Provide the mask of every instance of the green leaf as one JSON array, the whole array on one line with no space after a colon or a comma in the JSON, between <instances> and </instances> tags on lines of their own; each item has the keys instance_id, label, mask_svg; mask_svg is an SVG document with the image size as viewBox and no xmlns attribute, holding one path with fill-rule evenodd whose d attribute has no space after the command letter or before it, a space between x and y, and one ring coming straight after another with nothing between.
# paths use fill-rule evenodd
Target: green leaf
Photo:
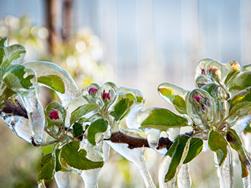
<instances>
[{"instance_id":1,"label":"green leaf","mask_svg":"<svg viewBox=\"0 0 251 188\"><path fill-rule=\"evenodd\" d=\"M111 113L111 114L114 118L117 121L121 120L129 111L132 104L133 104L133 100L129 98L122 98L115 104L114 109Z\"/></svg>"},{"instance_id":2,"label":"green leaf","mask_svg":"<svg viewBox=\"0 0 251 188\"><path fill-rule=\"evenodd\" d=\"M59 76L55 75L48 75L46 76L42 76L38 77L38 82L43 84L47 86L52 89L61 93L65 93L65 86L63 81Z\"/></svg>"},{"instance_id":3,"label":"green leaf","mask_svg":"<svg viewBox=\"0 0 251 188\"><path fill-rule=\"evenodd\" d=\"M218 132L213 130L211 130L209 134L208 143L210 149L216 153L219 165L221 165L224 161L227 155L227 142L223 136Z\"/></svg>"},{"instance_id":4,"label":"green leaf","mask_svg":"<svg viewBox=\"0 0 251 188\"><path fill-rule=\"evenodd\" d=\"M88 103L90 104L85 104L79 107L71 113L70 123L71 125L75 122L76 122L83 116L93 111L99 110L98 109L98 105L94 103Z\"/></svg>"},{"instance_id":5,"label":"green leaf","mask_svg":"<svg viewBox=\"0 0 251 188\"><path fill-rule=\"evenodd\" d=\"M199 155L202 150L203 146L203 143L202 139L198 138L191 138L189 148L188 153L186 157L186 158L183 163L185 164L189 162L195 158L195 157Z\"/></svg>"},{"instance_id":6,"label":"green leaf","mask_svg":"<svg viewBox=\"0 0 251 188\"><path fill-rule=\"evenodd\" d=\"M248 176L248 168L250 164L248 159L243 148L242 143L240 138L234 129L229 128L227 131L226 138L231 147L238 152L239 159L241 163L242 171L242 177L244 177Z\"/></svg>"},{"instance_id":7,"label":"green leaf","mask_svg":"<svg viewBox=\"0 0 251 188\"><path fill-rule=\"evenodd\" d=\"M243 102L239 102L232 106L232 109L231 107L229 113L230 115L229 119L230 118L237 118L235 117L241 118L250 114L251 110L251 101L249 102L250 101L245 101Z\"/></svg>"},{"instance_id":8,"label":"green leaf","mask_svg":"<svg viewBox=\"0 0 251 188\"><path fill-rule=\"evenodd\" d=\"M240 71L233 70L229 72L226 77L224 81L225 85L227 86L232 83L230 82L238 75Z\"/></svg>"},{"instance_id":9,"label":"green leaf","mask_svg":"<svg viewBox=\"0 0 251 188\"><path fill-rule=\"evenodd\" d=\"M245 102L246 101L251 102L251 87L249 87L247 88L243 90L242 90L236 94L229 100L230 108L234 107L237 103L241 102Z\"/></svg>"},{"instance_id":10,"label":"green leaf","mask_svg":"<svg viewBox=\"0 0 251 188\"><path fill-rule=\"evenodd\" d=\"M3 47L4 51L4 54L3 61L1 65L3 67L7 67L14 61L20 59L22 59L24 55L26 52L24 47L18 44L15 44L7 47Z\"/></svg>"},{"instance_id":11,"label":"green leaf","mask_svg":"<svg viewBox=\"0 0 251 188\"><path fill-rule=\"evenodd\" d=\"M188 136L182 135L183 136L178 136L175 140L174 146L176 146L174 150L173 148L171 153L170 151L168 154L172 158L170 163L169 168L166 175L165 176L165 180L166 182L171 180L176 174L178 171L178 170L183 163L184 159L186 158L190 142L190 140Z\"/></svg>"},{"instance_id":12,"label":"green leaf","mask_svg":"<svg viewBox=\"0 0 251 188\"><path fill-rule=\"evenodd\" d=\"M60 149L56 149L54 153L55 153L55 164L56 162L55 166L55 170L56 172L60 171L65 170L61 165L60 161L59 157L60 159L60 154L61 150Z\"/></svg>"},{"instance_id":13,"label":"green leaf","mask_svg":"<svg viewBox=\"0 0 251 188\"><path fill-rule=\"evenodd\" d=\"M154 128L159 129L163 131L165 131L169 128L173 128L178 127L187 126L187 119L175 114L176 113L174 113L167 109L161 108L155 108L151 110L149 115L147 117L142 123L141 126L144 128Z\"/></svg>"},{"instance_id":14,"label":"green leaf","mask_svg":"<svg viewBox=\"0 0 251 188\"><path fill-rule=\"evenodd\" d=\"M186 105L185 101L183 97L187 92L183 89L173 84L167 83L163 83L159 85L158 90L160 94L165 100L174 105L175 108L178 112L182 114L186 114Z\"/></svg>"},{"instance_id":15,"label":"green leaf","mask_svg":"<svg viewBox=\"0 0 251 188\"><path fill-rule=\"evenodd\" d=\"M7 37L0 37L0 47L5 47L7 44L7 39L8 41Z\"/></svg>"},{"instance_id":16,"label":"green leaf","mask_svg":"<svg viewBox=\"0 0 251 188\"><path fill-rule=\"evenodd\" d=\"M32 86L31 79L35 76L33 75L29 75L25 77L26 70L24 66L16 64L17 65L12 65L12 66L8 68L3 78L5 83L10 89L14 90L23 89L21 88L28 89Z\"/></svg>"},{"instance_id":17,"label":"green leaf","mask_svg":"<svg viewBox=\"0 0 251 188\"><path fill-rule=\"evenodd\" d=\"M250 135L251 131L251 124L249 123L248 123L244 130L244 133L247 134L249 133Z\"/></svg>"},{"instance_id":18,"label":"green leaf","mask_svg":"<svg viewBox=\"0 0 251 188\"><path fill-rule=\"evenodd\" d=\"M78 123L74 123L73 126L73 136L76 137L80 137L83 133L83 128L82 124Z\"/></svg>"},{"instance_id":19,"label":"green leaf","mask_svg":"<svg viewBox=\"0 0 251 188\"><path fill-rule=\"evenodd\" d=\"M90 143L94 145L96 144L95 137L97 133L101 133L106 131L108 126L108 122L106 120L102 119L99 119L91 123L89 127L88 128L87 134L87 138Z\"/></svg>"},{"instance_id":20,"label":"green leaf","mask_svg":"<svg viewBox=\"0 0 251 188\"><path fill-rule=\"evenodd\" d=\"M51 152L50 154L44 155L42 158L41 162L41 166L38 177L38 180L51 180L53 177L55 172L55 168L56 162L55 164L55 159L52 154Z\"/></svg>"},{"instance_id":21,"label":"green leaf","mask_svg":"<svg viewBox=\"0 0 251 188\"><path fill-rule=\"evenodd\" d=\"M242 90L250 86L251 86L251 71L245 71L247 72L243 72L239 74L233 79L232 80L230 84L229 82L229 90Z\"/></svg>"},{"instance_id":22,"label":"green leaf","mask_svg":"<svg viewBox=\"0 0 251 188\"><path fill-rule=\"evenodd\" d=\"M103 161L95 162L90 160L86 158L86 151L83 149L79 149L80 143L79 141L73 141L69 143L63 146L63 147L61 150L61 158L70 166L81 170L85 170L99 168L103 166Z\"/></svg>"}]
</instances>

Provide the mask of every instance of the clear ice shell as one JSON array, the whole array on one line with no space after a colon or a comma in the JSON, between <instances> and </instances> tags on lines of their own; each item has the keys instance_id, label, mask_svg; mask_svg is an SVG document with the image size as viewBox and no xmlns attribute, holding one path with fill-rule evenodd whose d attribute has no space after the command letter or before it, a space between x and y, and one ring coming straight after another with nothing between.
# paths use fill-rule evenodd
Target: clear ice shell
<instances>
[{"instance_id":1,"label":"clear ice shell","mask_svg":"<svg viewBox=\"0 0 251 188\"><path fill-rule=\"evenodd\" d=\"M159 188L175 188L177 187L176 178L175 176L172 180L168 181L170 182L165 182L165 177L169 167L171 160L172 159L168 156L166 157L164 157L161 162L159 168L158 174Z\"/></svg>"},{"instance_id":2,"label":"clear ice shell","mask_svg":"<svg viewBox=\"0 0 251 188\"><path fill-rule=\"evenodd\" d=\"M147 138L148 143L149 145L152 149L156 149L158 146L160 135L160 130L156 129L148 129L150 130L146 130Z\"/></svg>"},{"instance_id":3,"label":"clear ice shell","mask_svg":"<svg viewBox=\"0 0 251 188\"><path fill-rule=\"evenodd\" d=\"M28 90L28 92L18 96L23 106L26 110L28 114L28 118L29 124L31 128L32 136L34 142L38 144L41 144L44 140L44 135L45 119L44 110L38 98L37 89L30 89L32 90Z\"/></svg>"},{"instance_id":4,"label":"clear ice shell","mask_svg":"<svg viewBox=\"0 0 251 188\"><path fill-rule=\"evenodd\" d=\"M142 104L138 104L140 105L134 105L131 109L129 113L126 118L126 123L128 128L131 129L138 129L141 125L141 124L146 117L148 116L149 112L149 111L143 109L144 105Z\"/></svg>"},{"instance_id":5,"label":"clear ice shell","mask_svg":"<svg viewBox=\"0 0 251 188\"><path fill-rule=\"evenodd\" d=\"M179 171L177 178L177 183L179 188L190 188L192 183L191 180L191 178L189 172L189 165L187 164L183 164L185 165L182 165Z\"/></svg>"},{"instance_id":6,"label":"clear ice shell","mask_svg":"<svg viewBox=\"0 0 251 188\"><path fill-rule=\"evenodd\" d=\"M115 143L108 141L106 141L114 150L124 157L129 161L133 163L138 169L139 170L144 182L146 188L154 188L156 187L148 170L145 163L144 158L144 148L139 148L129 149L127 144L121 144Z\"/></svg>"},{"instance_id":7,"label":"clear ice shell","mask_svg":"<svg viewBox=\"0 0 251 188\"><path fill-rule=\"evenodd\" d=\"M217 169L217 173L219 180L220 188L233 188L233 162L231 150L232 149L228 148L228 153L226 158L221 166L218 165L218 161L217 156L218 155L214 154L214 160L216 164Z\"/></svg>"},{"instance_id":8,"label":"clear ice shell","mask_svg":"<svg viewBox=\"0 0 251 188\"><path fill-rule=\"evenodd\" d=\"M245 134L242 134L243 142L244 140L245 149L250 157L251 155L251 134L249 133ZM249 167L248 173L249 171L249 175L246 177L242 178L243 186L245 188L251 188L251 170Z\"/></svg>"},{"instance_id":9,"label":"clear ice shell","mask_svg":"<svg viewBox=\"0 0 251 188\"><path fill-rule=\"evenodd\" d=\"M56 183L58 188L69 188L70 186L70 172L63 172L60 171L56 172L54 176L55 180Z\"/></svg>"},{"instance_id":10,"label":"clear ice shell","mask_svg":"<svg viewBox=\"0 0 251 188\"><path fill-rule=\"evenodd\" d=\"M171 96L178 95L182 97L186 97L184 96L186 95L188 91L185 90L179 87L174 84L166 82L161 84L158 87L159 92L162 97L168 102L172 105L173 104L171 100L170 101L170 97L164 95L159 91L162 89L169 89L171 92Z\"/></svg>"},{"instance_id":11,"label":"clear ice shell","mask_svg":"<svg viewBox=\"0 0 251 188\"><path fill-rule=\"evenodd\" d=\"M59 97L63 105L64 106L65 106L70 103L72 99L73 99L79 94L79 90L75 82L68 72L67 73L64 69L57 65L56 64L44 61L37 61L33 62L28 62L23 64L25 67L29 68L34 71L37 77L44 76L52 75L56 75L60 77L63 80L65 88L65 93L61 94L63 93L56 92Z\"/></svg>"},{"instance_id":12,"label":"clear ice shell","mask_svg":"<svg viewBox=\"0 0 251 188\"><path fill-rule=\"evenodd\" d=\"M82 171L81 176L84 182L85 188L98 188L98 176L101 169L102 168L96 168L98 169L94 169L86 170Z\"/></svg>"}]
</instances>

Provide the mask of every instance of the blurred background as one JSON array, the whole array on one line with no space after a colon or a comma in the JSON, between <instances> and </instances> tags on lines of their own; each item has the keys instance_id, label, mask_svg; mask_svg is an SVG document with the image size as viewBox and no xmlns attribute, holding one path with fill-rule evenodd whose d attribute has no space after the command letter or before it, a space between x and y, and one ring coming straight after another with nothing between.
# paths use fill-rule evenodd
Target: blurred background
<instances>
[{"instance_id":1,"label":"blurred background","mask_svg":"<svg viewBox=\"0 0 251 188\"><path fill-rule=\"evenodd\" d=\"M237 59L242 65L251 63L251 0L128 0L7 0L0 0L0 36L7 36L11 43L21 43L27 48L26 60L42 59L52 61L64 67L73 75L79 86L83 87L92 82L102 83L106 81L112 81L119 85L140 89L145 96L147 105L167 106L157 93L157 85L166 81L175 83L185 88L189 89L193 87L193 80L194 70L199 60L206 57L212 58L224 62ZM36 187L36 177L35 173L40 149L33 148L14 136L5 126L0 126L0 146L1 150L0 157L0 187ZM112 155L111 162L105 165L100 177L100 187L143 187L141 179L133 166L117 155ZM193 187L218 187L216 174L212 157L209 153L204 152L192 163L191 168L193 183ZM155 180L157 183L157 172L160 156L151 151L147 151L146 155L151 159L148 165ZM236 187L240 183L239 168L237 168L236 177ZM55 186L52 181L50 187Z\"/></svg>"}]
</instances>

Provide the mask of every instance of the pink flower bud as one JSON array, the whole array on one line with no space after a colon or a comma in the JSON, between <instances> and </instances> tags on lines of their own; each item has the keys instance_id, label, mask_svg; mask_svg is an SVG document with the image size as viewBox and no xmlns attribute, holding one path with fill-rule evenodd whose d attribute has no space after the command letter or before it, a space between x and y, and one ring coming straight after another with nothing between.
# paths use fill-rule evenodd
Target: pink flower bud
<instances>
[{"instance_id":1,"label":"pink flower bud","mask_svg":"<svg viewBox=\"0 0 251 188\"><path fill-rule=\"evenodd\" d=\"M206 73L204 68L201 68L201 74L203 75L207 74Z\"/></svg>"},{"instance_id":2,"label":"pink flower bud","mask_svg":"<svg viewBox=\"0 0 251 188\"><path fill-rule=\"evenodd\" d=\"M98 89L94 87L90 87L92 88L89 88L88 93L91 95L95 95L97 93Z\"/></svg>"},{"instance_id":3,"label":"pink flower bud","mask_svg":"<svg viewBox=\"0 0 251 188\"><path fill-rule=\"evenodd\" d=\"M54 120L58 120L59 118L59 114L57 110L52 110L51 112L50 110L49 117L50 119Z\"/></svg>"},{"instance_id":4,"label":"pink flower bud","mask_svg":"<svg viewBox=\"0 0 251 188\"><path fill-rule=\"evenodd\" d=\"M202 97L200 95L196 95L192 97L194 98L193 99L199 103L201 101Z\"/></svg>"},{"instance_id":5,"label":"pink flower bud","mask_svg":"<svg viewBox=\"0 0 251 188\"><path fill-rule=\"evenodd\" d=\"M105 101L107 101L111 99L110 92L109 91L107 92L104 90L103 89L102 95L102 99Z\"/></svg>"}]
</instances>

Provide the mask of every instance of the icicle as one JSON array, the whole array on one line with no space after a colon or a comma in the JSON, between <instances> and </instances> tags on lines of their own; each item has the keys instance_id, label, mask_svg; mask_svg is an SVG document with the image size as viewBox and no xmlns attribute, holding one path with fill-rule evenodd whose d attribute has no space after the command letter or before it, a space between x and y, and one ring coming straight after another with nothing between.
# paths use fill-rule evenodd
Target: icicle
<instances>
[{"instance_id":1,"label":"icicle","mask_svg":"<svg viewBox=\"0 0 251 188\"><path fill-rule=\"evenodd\" d=\"M154 149L156 149L158 146L160 135L160 130L155 129L151 129L147 131L146 132L147 136L147 140L150 147Z\"/></svg>"},{"instance_id":2,"label":"icicle","mask_svg":"<svg viewBox=\"0 0 251 188\"><path fill-rule=\"evenodd\" d=\"M244 141L245 148L250 159L251 155L251 134L249 133L245 134L242 134L242 137ZM251 188L251 170L249 167L248 169L249 175L246 177L242 178L243 186L245 188Z\"/></svg>"},{"instance_id":3,"label":"icicle","mask_svg":"<svg viewBox=\"0 0 251 188\"><path fill-rule=\"evenodd\" d=\"M70 172L56 172L54 176L56 183L58 188L67 188L71 187L70 182Z\"/></svg>"},{"instance_id":4,"label":"icicle","mask_svg":"<svg viewBox=\"0 0 251 188\"><path fill-rule=\"evenodd\" d=\"M129 149L127 144L121 144L113 143L109 141L106 142L117 152L135 165L139 170L144 181L145 185L146 188L154 188L156 187L148 170L145 164L144 157L143 158L144 150L143 148L139 148Z\"/></svg>"},{"instance_id":5,"label":"icicle","mask_svg":"<svg viewBox=\"0 0 251 188\"><path fill-rule=\"evenodd\" d=\"M19 96L20 100L21 100L22 104L27 111L28 114L29 124L31 128L32 136L34 142L38 144L42 143L44 138L44 131L45 121L44 110L38 99L38 97L36 89L31 89L33 90L29 90L27 94L23 94Z\"/></svg>"},{"instance_id":6,"label":"icicle","mask_svg":"<svg viewBox=\"0 0 251 188\"><path fill-rule=\"evenodd\" d=\"M85 188L98 188L98 176L101 169L102 168L97 168L99 169L94 169L86 170L82 171L81 176L84 182Z\"/></svg>"},{"instance_id":7,"label":"icicle","mask_svg":"<svg viewBox=\"0 0 251 188\"><path fill-rule=\"evenodd\" d=\"M191 178L189 174L189 168L188 164L184 164L184 166L183 164L179 171L177 179L178 187L181 188L190 188L191 186Z\"/></svg>"},{"instance_id":8,"label":"icicle","mask_svg":"<svg viewBox=\"0 0 251 188\"><path fill-rule=\"evenodd\" d=\"M163 158L159 168L158 177L159 184L159 188L174 188L178 187L175 185L177 185L176 181L176 177L175 177L171 180L169 182L165 182L165 176L168 170L171 160L172 159L168 156Z\"/></svg>"},{"instance_id":9,"label":"icicle","mask_svg":"<svg viewBox=\"0 0 251 188\"><path fill-rule=\"evenodd\" d=\"M219 179L220 187L221 188L232 188L233 186L233 172L232 155L231 150L232 149L228 148L228 153L226 158L221 166L218 165L218 162L216 154L215 153L214 159L216 163L217 167L217 174Z\"/></svg>"}]
</instances>

